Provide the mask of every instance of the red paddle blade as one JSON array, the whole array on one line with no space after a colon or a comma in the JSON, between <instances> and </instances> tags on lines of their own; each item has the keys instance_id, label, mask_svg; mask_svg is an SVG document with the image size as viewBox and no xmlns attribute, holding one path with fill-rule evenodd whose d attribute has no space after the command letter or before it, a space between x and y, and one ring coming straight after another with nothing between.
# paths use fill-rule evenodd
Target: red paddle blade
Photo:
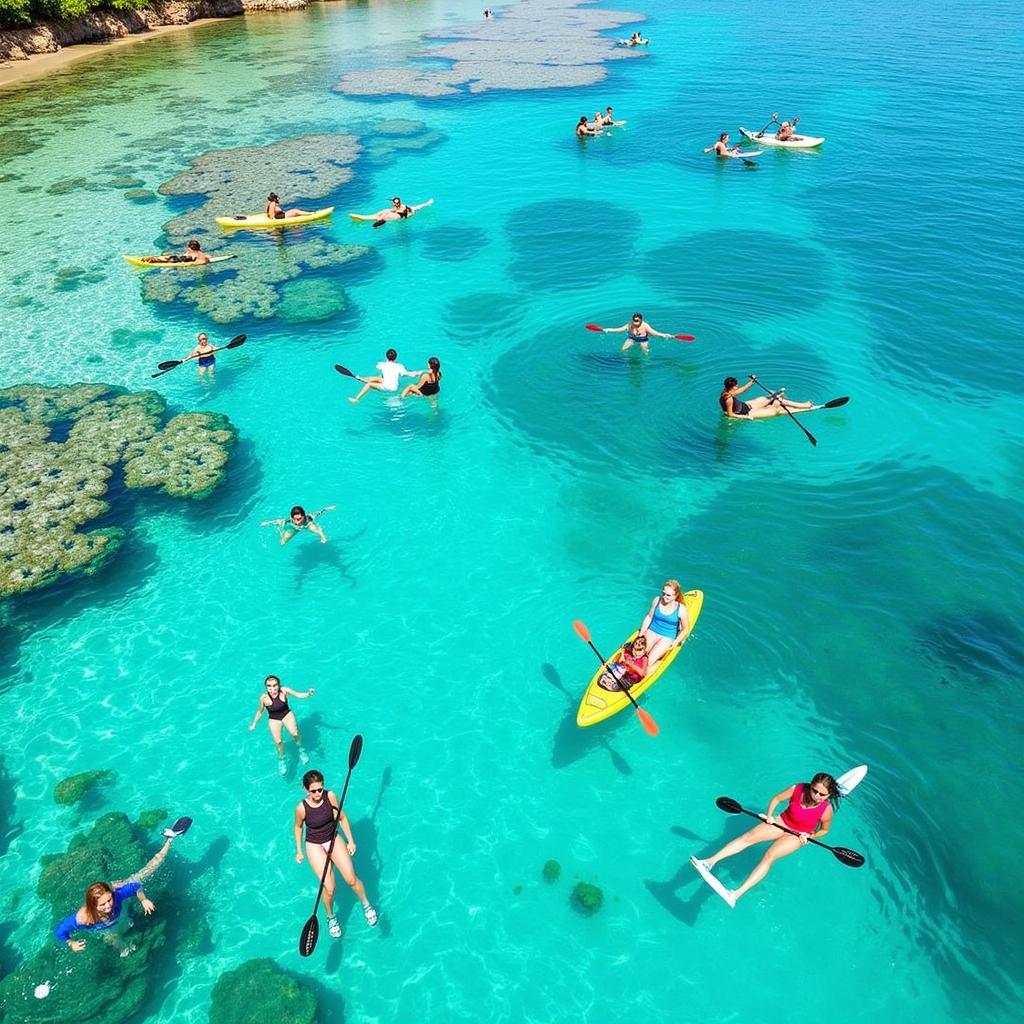
<instances>
[{"instance_id":1,"label":"red paddle blade","mask_svg":"<svg viewBox=\"0 0 1024 1024\"><path fill-rule=\"evenodd\" d=\"M688 335L681 335L674 335L674 339L688 342L692 342L696 340L694 336Z\"/></svg>"},{"instance_id":2,"label":"red paddle blade","mask_svg":"<svg viewBox=\"0 0 1024 1024\"><path fill-rule=\"evenodd\" d=\"M599 332L603 331L603 328L597 325L588 323L584 325L586 329L592 331Z\"/></svg>"},{"instance_id":3,"label":"red paddle blade","mask_svg":"<svg viewBox=\"0 0 1024 1024\"><path fill-rule=\"evenodd\" d=\"M660 731L659 727L649 713L643 709L638 707L636 711L641 724L644 729L649 735L653 737L658 735Z\"/></svg>"},{"instance_id":4,"label":"red paddle blade","mask_svg":"<svg viewBox=\"0 0 1024 1024\"><path fill-rule=\"evenodd\" d=\"M580 620L573 620L573 626L574 630L584 642L589 642L591 637L589 630L585 624Z\"/></svg>"}]
</instances>

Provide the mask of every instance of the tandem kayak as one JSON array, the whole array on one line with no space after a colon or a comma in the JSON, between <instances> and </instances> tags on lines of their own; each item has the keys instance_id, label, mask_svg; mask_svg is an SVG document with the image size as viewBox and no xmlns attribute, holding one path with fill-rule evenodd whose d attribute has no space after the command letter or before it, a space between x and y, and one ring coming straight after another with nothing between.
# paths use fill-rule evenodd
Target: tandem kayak
<instances>
[{"instance_id":1,"label":"tandem kayak","mask_svg":"<svg viewBox=\"0 0 1024 1024\"><path fill-rule=\"evenodd\" d=\"M824 143L825 137L802 136L796 139L778 141L777 135L766 133L763 136L740 127L739 131L745 138L758 145L763 145L773 147L795 149L808 149L818 147Z\"/></svg>"},{"instance_id":2,"label":"tandem kayak","mask_svg":"<svg viewBox=\"0 0 1024 1024\"><path fill-rule=\"evenodd\" d=\"M235 258L237 254L227 254L229 255L210 256L208 264L198 264L193 261L151 262L144 257L129 256L125 255L123 259L132 266L144 269L197 269L212 264Z\"/></svg>"},{"instance_id":3,"label":"tandem kayak","mask_svg":"<svg viewBox=\"0 0 1024 1024\"><path fill-rule=\"evenodd\" d=\"M263 214L237 215L231 217L227 216L215 217L216 223L220 226L226 228L253 228L253 229L286 227L304 224L329 217L336 208L332 206L298 216L272 219Z\"/></svg>"},{"instance_id":4,"label":"tandem kayak","mask_svg":"<svg viewBox=\"0 0 1024 1024\"><path fill-rule=\"evenodd\" d=\"M631 705L628 695L621 691L610 691L600 686L598 681L605 672L603 664L591 679L579 706L576 720L579 727L588 727L606 719ZM692 632L701 612L704 596L701 590L691 590L682 596L690 620L690 631L682 644L664 656L651 673L630 688L629 693L636 699L654 684L664 673L679 654ZM609 659L609 664L614 663L623 650L621 644ZM631 641L638 633L634 631L625 642Z\"/></svg>"}]
</instances>

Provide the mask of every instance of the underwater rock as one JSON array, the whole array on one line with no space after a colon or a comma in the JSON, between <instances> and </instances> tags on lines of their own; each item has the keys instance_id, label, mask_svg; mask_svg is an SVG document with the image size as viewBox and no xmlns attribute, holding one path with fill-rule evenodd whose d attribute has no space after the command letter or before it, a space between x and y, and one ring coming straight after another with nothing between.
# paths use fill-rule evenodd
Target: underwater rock
<instances>
[{"instance_id":1,"label":"underwater rock","mask_svg":"<svg viewBox=\"0 0 1024 1024\"><path fill-rule=\"evenodd\" d=\"M239 967L220 976L212 991L209 1024L307 1024L313 1024L317 1016L317 1004L314 996L281 970L269 957L246 961Z\"/></svg>"},{"instance_id":2,"label":"underwater rock","mask_svg":"<svg viewBox=\"0 0 1024 1024\"><path fill-rule=\"evenodd\" d=\"M237 431L223 413L183 413L170 420L163 429L148 440L139 453L125 462L125 483L129 488L156 487L162 493L201 500L210 494L222 478L229 451L237 439Z\"/></svg>"},{"instance_id":3,"label":"underwater rock","mask_svg":"<svg viewBox=\"0 0 1024 1024\"><path fill-rule=\"evenodd\" d=\"M144 845L144 836L120 811L101 816L89 833L74 835L64 855L43 855L43 870L37 886L38 895L52 906L50 919L39 924L46 943L38 953L0 981L0 1023L5 1024L64 1024L75 1019L95 1024L119 1024L138 1012L145 998L148 978L154 974L152 961L165 942L166 921L159 915L144 918L134 899L128 902L124 912L132 916L132 928L121 938L134 948L130 955L121 958L120 949L96 935L88 936L84 952L76 954L52 937L51 925L80 905L85 888L94 881L122 881L145 864L153 852ZM146 890L160 906L162 889L159 872L146 882Z\"/></svg>"},{"instance_id":4,"label":"underwater rock","mask_svg":"<svg viewBox=\"0 0 1024 1024\"><path fill-rule=\"evenodd\" d=\"M148 832L153 830L164 820L169 816L169 811L164 808L155 808L141 812L137 820L136 825L142 830Z\"/></svg>"},{"instance_id":5,"label":"underwater rock","mask_svg":"<svg viewBox=\"0 0 1024 1024\"><path fill-rule=\"evenodd\" d=\"M603 893L600 888L590 883L580 882L574 886L570 900L575 909L588 916L595 914L599 911L603 903Z\"/></svg>"},{"instance_id":6,"label":"underwater rock","mask_svg":"<svg viewBox=\"0 0 1024 1024\"><path fill-rule=\"evenodd\" d=\"M221 479L235 432L228 419L217 414L190 414L173 418L162 428L167 409L165 400L155 392L133 393L103 384L84 384L53 388L28 384L0 390L0 599L52 583L65 574L96 572L121 544L126 533L115 525L84 532L82 528L110 511L104 498L115 466L124 465L127 487L158 487L163 493L200 499L207 496Z\"/></svg>"},{"instance_id":7,"label":"underwater rock","mask_svg":"<svg viewBox=\"0 0 1024 1024\"><path fill-rule=\"evenodd\" d=\"M116 772L109 770L94 770L77 774L64 779L57 783L54 790L54 801L59 805L69 805L78 802L92 788L102 782L116 780Z\"/></svg>"},{"instance_id":8,"label":"underwater rock","mask_svg":"<svg viewBox=\"0 0 1024 1024\"><path fill-rule=\"evenodd\" d=\"M561 866L559 862L550 858L544 865L542 871L542 876L545 881L549 883L554 883L560 878L561 870Z\"/></svg>"},{"instance_id":9,"label":"underwater rock","mask_svg":"<svg viewBox=\"0 0 1024 1024\"><path fill-rule=\"evenodd\" d=\"M348 305L346 291L328 280L317 278L286 281L281 288L281 300L277 310L278 317L290 323L314 322L327 319L345 310Z\"/></svg>"},{"instance_id":10,"label":"underwater rock","mask_svg":"<svg viewBox=\"0 0 1024 1024\"><path fill-rule=\"evenodd\" d=\"M124 197L136 203L147 203L154 202L158 198L155 192L147 189L130 189L123 192Z\"/></svg>"},{"instance_id":11,"label":"underwater rock","mask_svg":"<svg viewBox=\"0 0 1024 1024\"><path fill-rule=\"evenodd\" d=\"M440 43L412 54L412 59L451 60L451 68L400 67L347 72L333 90L352 95L405 95L429 98L495 90L569 88L595 84L606 79L605 61L643 58L642 50L618 46L616 40L600 33L643 19L640 15L582 7L581 0L525 0L503 11L501 18L471 23L455 29L447 28L431 34Z\"/></svg>"}]
</instances>

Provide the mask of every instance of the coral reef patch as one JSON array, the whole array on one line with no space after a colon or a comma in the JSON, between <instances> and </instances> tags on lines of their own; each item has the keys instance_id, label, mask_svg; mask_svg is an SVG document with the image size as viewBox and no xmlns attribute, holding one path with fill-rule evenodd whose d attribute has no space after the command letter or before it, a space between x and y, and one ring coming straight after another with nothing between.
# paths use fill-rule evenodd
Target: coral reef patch
<instances>
[{"instance_id":1,"label":"coral reef patch","mask_svg":"<svg viewBox=\"0 0 1024 1024\"><path fill-rule=\"evenodd\" d=\"M91 789L104 782L116 780L116 772L109 770L91 770L67 777L56 784L54 791L54 801L59 805L69 805L79 802Z\"/></svg>"},{"instance_id":2,"label":"coral reef patch","mask_svg":"<svg viewBox=\"0 0 1024 1024\"><path fill-rule=\"evenodd\" d=\"M255 1021L265 1021L277 1024L314 1024L317 1017L317 1004L314 995L300 986L298 982L282 971L272 959L260 958L245 962L239 967L220 976L212 991L209 1024L251 1024Z\"/></svg>"}]
</instances>

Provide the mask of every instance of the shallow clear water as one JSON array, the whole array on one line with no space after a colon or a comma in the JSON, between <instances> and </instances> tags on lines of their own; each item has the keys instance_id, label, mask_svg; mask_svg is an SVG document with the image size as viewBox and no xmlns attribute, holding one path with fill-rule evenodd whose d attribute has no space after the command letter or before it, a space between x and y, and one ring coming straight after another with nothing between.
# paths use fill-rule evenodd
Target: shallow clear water
<instances>
[{"instance_id":1,"label":"shallow clear water","mask_svg":"<svg viewBox=\"0 0 1024 1024\"><path fill-rule=\"evenodd\" d=\"M106 572L12 604L0 651L6 678L5 766L14 794L0 906L18 907L7 959L35 951L49 919L34 895L39 859L104 810L170 806L197 821L174 853L197 864L215 943L171 985L154 986L146 1021L202 1020L218 975L262 954L320 985L322 1020L759 1021L779 995L791 1020L1011 1021L1021 1008L1023 902L1016 859L1024 829L1012 810L1022 730L1022 636L1015 598L1024 560L1021 430L1009 397L1019 389L1021 182L1014 161L974 135L1012 122L1024 36L1015 4L955 2L935 11L858 1L843 6L635 0L653 42L647 59L610 64L608 82L593 88L428 101L351 99L329 90L344 71L400 61L427 31L478 17L479 2L336 6L221 23L119 50L3 94L6 142L0 196L21 227L3 242L6 311L0 383L97 381L160 389L176 406L224 411L242 434L228 481L201 507L150 497L126 503L130 541ZM352 308L316 324L252 319L222 328L183 305L150 303L118 254L158 248L162 224L191 205L176 199L136 203L106 183L120 174L154 190L206 151L337 130L368 137L378 120L419 119L444 138L423 150L358 162L330 223L305 230L376 251L341 277ZM265 729L246 731L265 673L319 693L296 708L309 748L337 787L352 732L366 738L347 804L360 848L355 862L383 916L372 933L345 896L346 937L302 961L294 947L315 883L292 859L291 810L300 793L293 748L283 782ZM801 851L731 911L697 880L687 860L741 831L713 805L723 792L755 807L797 779L866 762L872 772L836 820L831 839L865 853L867 866L851 872L820 850ZM629 715L579 731L574 709L595 664L570 627L583 617L602 650L615 647L669 575L706 591L703 616L683 655L646 701L663 731L651 741ZM721 424L715 404L721 377L753 372L796 397L854 396L847 408L806 418L817 448L791 423ZM353 389L332 363L367 372L391 344L409 366L437 353L446 370L440 403L344 402ZM829 139L819 153L766 152L755 170L701 155L720 130L759 126L780 107ZM196 330L250 335L245 349L222 356L212 386L185 367L150 383L155 362L186 352ZM657 342L647 361L581 325L622 323L634 308L660 329L696 334L698 343ZM323 520L329 546L301 537L284 549L258 523L296 503L339 506ZM54 809L51 787L60 777L100 766L120 771L101 808ZM342 211L376 209L394 193L438 203L409 223L374 232ZM612 137L576 143L570 131L579 114L610 103L629 125ZM585 920L568 903L576 877L602 886L605 908ZM804 967L811 998L779 987ZM727 883L742 880L750 857L721 866ZM539 877L548 857L564 868L555 887ZM276 182L254 179L253 209ZM277 244L240 236L237 252Z\"/></svg>"}]
</instances>

